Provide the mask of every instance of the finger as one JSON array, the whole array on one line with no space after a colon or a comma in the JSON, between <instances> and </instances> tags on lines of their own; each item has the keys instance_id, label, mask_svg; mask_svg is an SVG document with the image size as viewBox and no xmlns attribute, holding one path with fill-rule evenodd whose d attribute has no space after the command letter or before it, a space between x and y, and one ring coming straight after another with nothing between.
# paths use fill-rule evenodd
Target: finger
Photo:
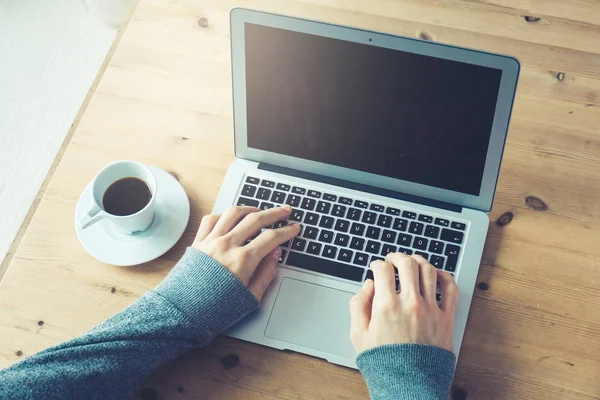
<instances>
[{"instance_id":1,"label":"finger","mask_svg":"<svg viewBox=\"0 0 600 400\"><path fill-rule=\"evenodd\" d=\"M396 294L395 279L395 274L393 264L381 260L377 260L372 262L370 266L373 273L375 294L377 298L386 298Z\"/></svg>"},{"instance_id":2,"label":"finger","mask_svg":"<svg viewBox=\"0 0 600 400\"><path fill-rule=\"evenodd\" d=\"M248 286L248 290L252 293L257 300L260 301L268 287L275 277L277 273L278 260L281 255L281 248L277 248L262 259L252 277Z\"/></svg>"},{"instance_id":3,"label":"finger","mask_svg":"<svg viewBox=\"0 0 600 400\"><path fill-rule=\"evenodd\" d=\"M359 333L367 330L371 319L372 304L375 291L374 281L367 279L362 286L361 290L352 297L349 303L351 322L351 333Z\"/></svg>"},{"instance_id":4,"label":"finger","mask_svg":"<svg viewBox=\"0 0 600 400\"><path fill-rule=\"evenodd\" d=\"M437 271L426 259L419 255L413 255L412 258L416 261L419 266L420 272L419 278L420 286L420 292L423 298L433 304L436 302L437 275Z\"/></svg>"},{"instance_id":5,"label":"finger","mask_svg":"<svg viewBox=\"0 0 600 400\"><path fill-rule=\"evenodd\" d=\"M419 272L419 266L414 259L402 253L390 253L386 256L386 260L396 266L398 271L398 278L400 286L400 295L415 295L420 297Z\"/></svg>"},{"instance_id":6,"label":"finger","mask_svg":"<svg viewBox=\"0 0 600 400\"><path fill-rule=\"evenodd\" d=\"M214 228L220 217L220 215L211 214L209 215L205 215L202 219L198 231L194 240L194 242L200 242L204 240L210 233Z\"/></svg>"},{"instance_id":7,"label":"finger","mask_svg":"<svg viewBox=\"0 0 600 400\"><path fill-rule=\"evenodd\" d=\"M300 231L300 224L293 224L277 229L269 229L265 230L257 237L244 247L253 254L256 259L262 259L278 246L287 241L292 239L298 235Z\"/></svg>"},{"instance_id":8,"label":"finger","mask_svg":"<svg viewBox=\"0 0 600 400\"><path fill-rule=\"evenodd\" d=\"M447 312L454 316L459 294L458 288L454 279L450 274L444 271L437 270L437 278L440 286L441 298L440 307L442 311Z\"/></svg>"},{"instance_id":9,"label":"finger","mask_svg":"<svg viewBox=\"0 0 600 400\"><path fill-rule=\"evenodd\" d=\"M281 220L287 219L291 212L291 207L288 205L281 206L258 212L245 216L237 226L231 230L231 234L233 237L235 242L242 243L253 236L263 228L267 227Z\"/></svg>"},{"instance_id":10,"label":"finger","mask_svg":"<svg viewBox=\"0 0 600 400\"><path fill-rule=\"evenodd\" d=\"M233 206L232 207L228 207L226 211L222 214L212 231L207 237L212 237L210 238L223 236L230 232L241 220L249 214L254 213L260 211L258 208L245 206L241 206L237 207Z\"/></svg>"}]
</instances>

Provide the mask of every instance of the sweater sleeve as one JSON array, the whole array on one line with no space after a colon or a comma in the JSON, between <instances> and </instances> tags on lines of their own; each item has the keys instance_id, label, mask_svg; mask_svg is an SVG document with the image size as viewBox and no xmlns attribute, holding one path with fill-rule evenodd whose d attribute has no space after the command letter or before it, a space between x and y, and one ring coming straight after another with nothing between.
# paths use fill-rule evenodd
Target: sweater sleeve
<instances>
[{"instance_id":1,"label":"sweater sleeve","mask_svg":"<svg viewBox=\"0 0 600 400\"><path fill-rule=\"evenodd\" d=\"M456 358L452 352L435 346L416 344L394 344L380 346L364 351L357 356L356 362L366 382L373 400L446 400L450 398L450 389L454 373Z\"/></svg>"},{"instance_id":2,"label":"sweater sleeve","mask_svg":"<svg viewBox=\"0 0 600 400\"><path fill-rule=\"evenodd\" d=\"M138 301L81 336L38 353L0 372L0 399L129 399L148 374L159 365L172 360L193 348L205 346L218 334L224 331L259 307L259 303L241 282L228 270L209 256L189 247L184 256L159 286L143 295Z\"/></svg>"}]
</instances>

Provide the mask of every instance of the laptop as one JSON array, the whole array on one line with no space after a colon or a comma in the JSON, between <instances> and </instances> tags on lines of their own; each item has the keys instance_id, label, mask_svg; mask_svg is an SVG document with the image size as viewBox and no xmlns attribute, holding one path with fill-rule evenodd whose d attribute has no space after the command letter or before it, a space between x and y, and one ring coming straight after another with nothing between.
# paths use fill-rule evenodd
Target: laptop
<instances>
[{"instance_id":1,"label":"laptop","mask_svg":"<svg viewBox=\"0 0 600 400\"><path fill-rule=\"evenodd\" d=\"M349 338L350 319L348 301L361 287L371 262L393 252L422 255L436 267L452 273L460 290L454 330L454 352L459 353L483 250L507 132L520 68L518 61L512 57L246 9L236 8L231 11L231 46L236 160L230 165L212 212L221 213L230 205L247 205L267 209L289 203L294 208L289 220L274 224L275 228L295 220L303 226L299 236L284 245L278 275L263 298L261 308L226 332L229 336L271 347L308 354L355 369L355 352Z\"/></svg>"}]
</instances>

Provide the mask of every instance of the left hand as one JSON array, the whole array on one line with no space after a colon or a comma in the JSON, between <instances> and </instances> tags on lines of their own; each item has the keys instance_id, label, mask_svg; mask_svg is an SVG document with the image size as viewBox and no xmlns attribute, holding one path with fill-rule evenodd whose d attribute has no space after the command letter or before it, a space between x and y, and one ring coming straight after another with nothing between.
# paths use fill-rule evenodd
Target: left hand
<instances>
[{"instance_id":1,"label":"left hand","mask_svg":"<svg viewBox=\"0 0 600 400\"><path fill-rule=\"evenodd\" d=\"M248 289L259 302L276 274L278 262L281 252L279 245L297 236L300 231L300 224L291 224L278 229L267 229L246 245L246 241L251 238L262 229L271 225L278 221L287 219L291 212L291 208L288 204L263 211L254 207L230 207L221 215L208 215L203 218L192 247L207 254L231 271Z\"/></svg>"}]
</instances>

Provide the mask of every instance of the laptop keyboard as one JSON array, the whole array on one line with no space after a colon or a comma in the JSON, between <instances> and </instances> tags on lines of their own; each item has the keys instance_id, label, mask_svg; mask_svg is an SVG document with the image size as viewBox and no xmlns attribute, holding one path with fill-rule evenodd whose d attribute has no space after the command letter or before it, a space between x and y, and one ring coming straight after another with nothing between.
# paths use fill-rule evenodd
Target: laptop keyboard
<instances>
[{"instance_id":1,"label":"laptop keyboard","mask_svg":"<svg viewBox=\"0 0 600 400\"><path fill-rule=\"evenodd\" d=\"M384 258L389 252L401 252L408 255L419 254L436 267L455 274L467 223L437 217L406 209L400 209L284 183L247 176L236 202L238 206L253 206L264 210L285 204L292 206L293 210L288 220L276 222L271 228L279 228L294 220L302 225L301 233L294 239L283 244L280 264L352 281L359 282L366 278L366 271L371 261Z\"/></svg>"}]
</instances>

